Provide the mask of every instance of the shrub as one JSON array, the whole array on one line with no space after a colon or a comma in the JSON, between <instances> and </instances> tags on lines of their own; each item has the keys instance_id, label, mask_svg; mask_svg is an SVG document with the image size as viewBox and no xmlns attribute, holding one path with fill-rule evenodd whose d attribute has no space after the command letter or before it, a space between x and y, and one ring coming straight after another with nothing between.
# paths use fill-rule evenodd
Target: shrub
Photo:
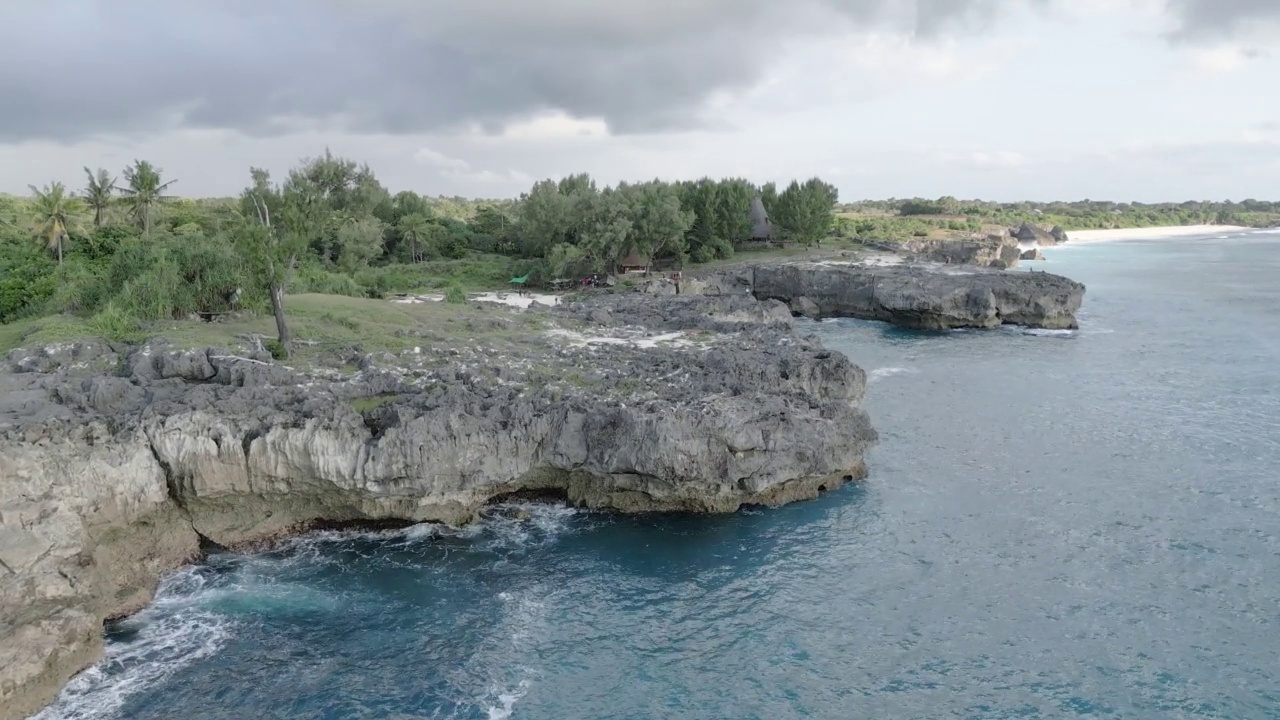
<instances>
[{"instance_id":1,"label":"shrub","mask_svg":"<svg viewBox=\"0 0 1280 720\"><path fill-rule=\"evenodd\" d=\"M364 297L367 293L364 287L349 275L331 272L315 264L309 264L300 269L291 284L289 291L295 293L315 293L347 296L352 297Z\"/></svg>"},{"instance_id":2,"label":"shrub","mask_svg":"<svg viewBox=\"0 0 1280 720\"><path fill-rule=\"evenodd\" d=\"M138 320L113 301L107 303L105 307L91 318L88 324L90 328L96 335L111 340L126 340L134 338L138 334L140 327Z\"/></svg>"},{"instance_id":3,"label":"shrub","mask_svg":"<svg viewBox=\"0 0 1280 720\"><path fill-rule=\"evenodd\" d=\"M283 345L276 339L268 339L263 342L263 346L271 355L276 360L283 360L288 358Z\"/></svg>"},{"instance_id":4,"label":"shrub","mask_svg":"<svg viewBox=\"0 0 1280 720\"><path fill-rule=\"evenodd\" d=\"M446 290L444 296L444 302L452 304L465 304L467 300L466 294L458 284L452 284Z\"/></svg>"}]
</instances>

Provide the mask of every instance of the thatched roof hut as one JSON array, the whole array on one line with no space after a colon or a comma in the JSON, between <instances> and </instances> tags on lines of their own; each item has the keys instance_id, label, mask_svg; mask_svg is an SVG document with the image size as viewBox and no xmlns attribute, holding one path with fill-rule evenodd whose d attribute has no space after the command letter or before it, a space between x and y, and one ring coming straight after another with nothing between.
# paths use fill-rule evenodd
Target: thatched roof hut
<instances>
[{"instance_id":1,"label":"thatched roof hut","mask_svg":"<svg viewBox=\"0 0 1280 720\"><path fill-rule=\"evenodd\" d=\"M761 197L757 195L753 198L750 211L752 223L752 234L751 239L756 240L764 240L771 239L774 233L774 229L764 205Z\"/></svg>"},{"instance_id":2,"label":"thatched roof hut","mask_svg":"<svg viewBox=\"0 0 1280 720\"><path fill-rule=\"evenodd\" d=\"M620 271L624 273L629 272L643 271L648 269L649 265L649 260L638 253L639 252L633 247L629 254L619 262Z\"/></svg>"}]
</instances>

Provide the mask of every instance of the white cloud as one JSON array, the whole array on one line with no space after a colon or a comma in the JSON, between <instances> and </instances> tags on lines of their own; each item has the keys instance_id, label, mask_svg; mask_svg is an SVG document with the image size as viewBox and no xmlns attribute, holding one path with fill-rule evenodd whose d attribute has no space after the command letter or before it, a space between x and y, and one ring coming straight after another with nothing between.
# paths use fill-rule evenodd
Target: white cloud
<instances>
[{"instance_id":1,"label":"white cloud","mask_svg":"<svg viewBox=\"0 0 1280 720\"><path fill-rule=\"evenodd\" d=\"M982 169L1012 169L1024 167L1027 163L1027 159L1023 154L1010 151L998 151L994 152L975 152L970 155L969 159L973 166Z\"/></svg>"},{"instance_id":2,"label":"white cloud","mask_svg":"<svg viewBox=\"0 0 1280 720\"><path fill-rule=\"evenodd\" d=\"M1191 61L1194 67L1200 71L1208 73L1227 73L1236 71L1241 69L1260 57L1260 53L1254 49L1237 44L1225 44L1212 47L1196 48L1189 51Z\"/></svg>"},{"instance_id":3,"label":"white cloud","mask_svg":"<svg viewBox=\"0 0 1280 720\"><path fill-rule=\"evenodd\" d=\"M421 147L412 155L416 163L436 169L443 177L474 183L489 185L527 185L532 183L532 178L524 172L510 168L499 171L474 168L471 163L463 159L450 156L428 147Z\"/></svg>"},{"instance_id":4,"label":"white cloud","mask_svg":"<svg viewBox=\"0 0 1280 720\"><path fill-rule=\"evenodd\" d=\"M471 172L471 165L464 160L451 157L427 147L421 147L414 155L414 160L420 164L429 166L438 169L447 174L463 174Z\"/></svg>"},{"instance_id":5,"label":"white cloud","mask_svg":"<svg viewBox=\"0 0 1280 720\"><path fill-rule=\"evenodd\" d=\"M527 119L510 123L505 126L500 134L501 138L527 140L544 140L589 137L604 137L609 135L608 125L603 118L577 118L561 111L541 113Z\"/></svg>"}]
</instances>

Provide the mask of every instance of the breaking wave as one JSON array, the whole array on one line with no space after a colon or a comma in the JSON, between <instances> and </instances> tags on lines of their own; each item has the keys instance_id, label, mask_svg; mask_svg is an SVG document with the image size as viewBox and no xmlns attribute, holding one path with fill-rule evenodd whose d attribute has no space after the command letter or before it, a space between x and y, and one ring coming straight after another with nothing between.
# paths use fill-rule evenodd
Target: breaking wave
<instances>
[{"instance_id":1,"label":"breaking wave","mask_svg":"<svg viewBox=\"0 0 1280 720\"><path fill-rule=\"evenodd\" d=\"M372 565L410 569L433 561L422 552L445 543L459 543L470 553L495 556L500 563L547 546L575 530L577 519L590 513L562 505L517 502L495 505L483 511L481 521L464 527L424 524L388 531L321 531L291 539L265 552L248 555L224 553L211 555L204 563L175 572L162 580L153 603L138 614L108 625L104 659L70 681L56 700L31 720L121 720L129 716L129 701L159 688L176 673L200 661L210 659L236 640L238 630L245 630L267 618L291 618L309 623L353 612L359 600L313 580L317 573L354 570ZM483 681L455 699L455 716L506 719L534 681L534 670L508 661L523 654L544 633L548 588L526 588L497 591L502 612L474 658L473 677Z\"/></svg>"}]
</instances>

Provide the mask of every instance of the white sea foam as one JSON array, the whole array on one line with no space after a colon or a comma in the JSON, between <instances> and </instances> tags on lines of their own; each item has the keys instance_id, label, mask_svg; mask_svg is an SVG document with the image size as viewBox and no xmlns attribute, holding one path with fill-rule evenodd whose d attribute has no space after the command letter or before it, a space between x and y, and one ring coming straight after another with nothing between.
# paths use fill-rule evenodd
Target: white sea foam
<instances>
[{"instance_id":1,"label":"white sea foam","mask_svg":"<svg viewBox=\"0 0 1280 720\"><path fill-rule=\"evenodd\" d=\"M526 694L529 685L529 681L521 681L515 691L496 691L498 704L486 707L488 720L505 720L511 717L516 703Z\"/></svg>"},{"instance_id":2,"label":"white sea foam","mask_svg":"<svg viewBox=\"0 0 1280 720\"><path fill-rule=\"evenodd\" d=\"M193 662L212 656L222 648L232 632L232 621L202 608L200 602L208 590L198 569L191 568L171 575L161 583L155 603L137 615L121 622L119 629L130 635L108 642L103 660L71 680L54 703L35 716L31 720L105 720L121 717L120 712L130 697L157 684Z\"/></svg>"},{"instance_id":3,"label":"white sea foam","mask_svg":"<svg viewBox=\"0 0 1280 720\"><path fill-rule=\"evenodd\" d=\"M461 528L427 523L393 531L327 531L296 538L263 555L223 556L213 562L234 565L235 584L213 584L208 568L199 566L179 571L162 580L152 605L117 625L119 632L108 642L103 660L72 679L53 703L31 720L117 720L130 698L155 686L189 665L220 652L236 628L236 615L266 612L333 611L341 602L319 590L279 580L292 566L343 561L327 549L335 542L367 541L408 545L443 537L474 539L476 548L507 556L551 544L574 528L573 519L589 512L558 504L513 502L487 508L481 521ZM536 641L546 622L545 589L527 589L501 595L507 608L494 641L498 655L509 658L511 647L519 650ZM495 660L490 668L489 689L478 702L493 718L509 718L516 703L525 695L535 673L527 667L505 668Z\"/></svg>"},{"instance_id":4,"label":"white sea foam","mask_svg":"<svg viewBox=\"0 0 1280 720\"><path fill-rule=\"evenodd\" d=\"M895 375L913 373L919 372L913 368L895 367L886 367L871 370L868 374L868 382L875 382Z\"/></svg>"},{"instance_id":5,"label":"white sea foam","mask_svg":"<svg viewBox=\"0 0 1280 720\"><path fill-rule=\"evenodd\" d=\"M559 504L534 503L503 503L487 510L485 520L474 526L474 532L480 539L479 548L494 551L524 551L553 543L571 529L571 521L585 511Z\"/></svg>"},{"instance_id":6,"label":"white sea foam","mask_svg":"<svg viewBox=\"0 0 1280 720\"><path fill-rule=\"evenodd\" d=\"M1022 334L1040 337L1073 337L1077 334L1077 330L1065 329L1024 328L1020 330Z\"/></svg>"}]
</instances>

